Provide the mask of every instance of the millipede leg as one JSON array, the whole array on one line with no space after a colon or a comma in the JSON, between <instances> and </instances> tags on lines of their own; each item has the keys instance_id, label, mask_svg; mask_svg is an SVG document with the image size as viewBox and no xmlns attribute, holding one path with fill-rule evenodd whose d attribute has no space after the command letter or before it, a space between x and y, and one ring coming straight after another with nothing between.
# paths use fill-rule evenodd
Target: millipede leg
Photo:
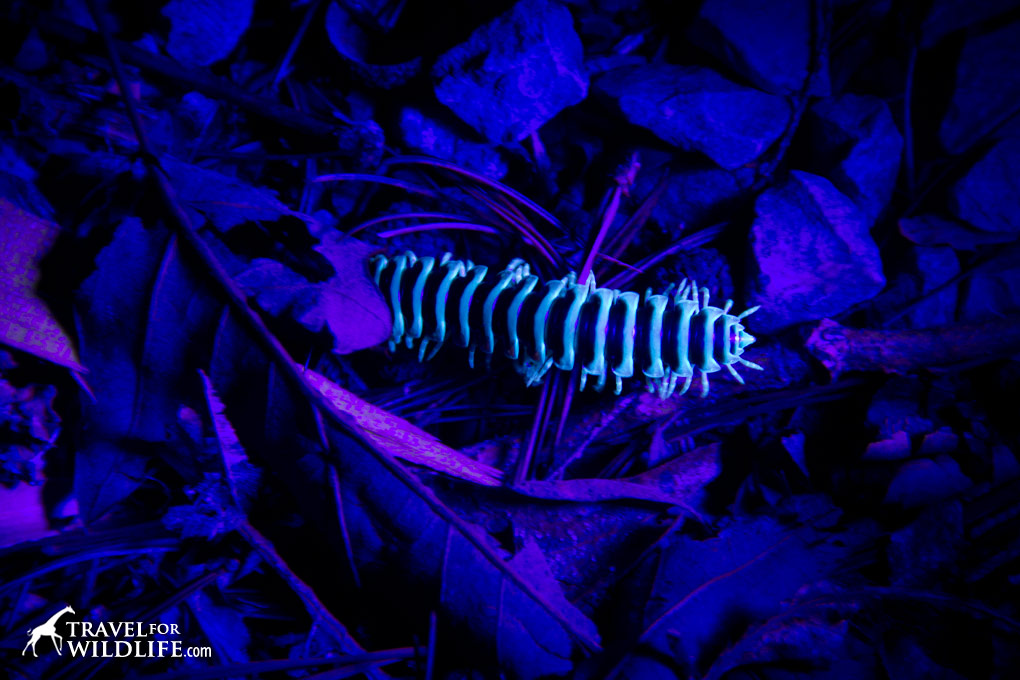
<instances>
[{"instance_id":1,"label":"millipede leg","mask_svg":"<svg viewBox=\"0 0 1020 680\"><path fill-rule=\"evenodd\" d=\"M710 389L709 382L708 373L702 372L701 375L701 379L702 387L700 397L705 398L709 393Z\"/></svg>"},{"instance_id":2,"label":"millipede leg","mask_svg":"<svg viewBox=\"0 0 1020 680\"><path fill-rule=\"evenodd\" d=\"M669 381L668 386L666 393L666 398L669 398L675 391L679 375L679 373L671 372L669 377Z\"/></svg>"},{"instance_id":3,"label":"millipede leg","mask_svg":"<svg viewBox=\"0 0 1020 680\"><path fill-rule=\"evenodd\" d=\"M425 359L425 361L431 361L441 348L444 342L440 341L433 345L433 348Z\"/></svg>"},{"instance_id":4,"label":"millipede leg","mask_svg":"<svg viewBox=\"0 0 1020 680\"><path fill-rule=\"evenodd\" d=\"M526 376L526 386L530 387L543 377L550 369L554 363L554 359L549 358L542 364L537 366L529 371Z\"/></svg>"},{"instance_id":5,"label":"millipede leg","mask_svg":"<svg viewBox=\"0 0 1020 680\"><path fill-rule=\"evenodd\" d=\"M742 357L738 357L737 360L741 362L744 365L754 370L765 370L761 366Z\"/></svg>"},{"instance_id":6,"label":"millipede leg","mask_svg":"<svg viewBox=\"0 0 1020 680\"><path fill-rule=\"evenodd\" d=\"M735 369L732 364L726 364L726 368L735 379L741 384L745 384L744 380Z\"/></svg>"}]
</instances>

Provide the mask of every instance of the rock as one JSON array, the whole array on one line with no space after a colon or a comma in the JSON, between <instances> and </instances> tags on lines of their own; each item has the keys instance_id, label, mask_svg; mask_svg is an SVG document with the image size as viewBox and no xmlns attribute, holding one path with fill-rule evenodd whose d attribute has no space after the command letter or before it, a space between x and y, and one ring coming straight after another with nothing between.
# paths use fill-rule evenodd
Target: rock
<instances>
[{"instance_id":1,"label":"rock","mask_svg":"<svg viewBox=\"0 0 1020 680\"><path fill-rule=\"evenodd\" d=\"M971 487L971 480L963 474L957 462L949 456L941 455L932 460L928 459L911 460L903 464L888 488L884 503L897 504L907 509L920 507L948 499Z\"/></svg>"},{"instance_id":2,"label":"rock","mask_svg":"<svg viewBox=\"0 0 1020 680\"><path fill-rule=\"evenodd\" d=\"M713 224L723 218L727 212L744 193L744 188L733 173L705 163L698 165L689 164L683 167L672 167L660 169L643 168L632 194L643 198L655 189L663 172L667 172L666 184L651 213L650 219L659 225L664 231L674 232L682 226L685 233Z\"/></svg>"},{"instance_id":3,"label":"rock","mask_svg":"<svg viewBox=\"0 0 1020 680\"><path fill-rule=\"evenodd\" d=\"M962 505L957 501L925 508L914 522L890 535L887 553L891 581L894 585L909 587L930 587L957 574L961 549L966 545L964 530L964 515Z\"/></svg>"},{"instance_id":4,"label":"rock","mask_svg":"<svg viewBox=\"0 0 1020 680\"><path fill-rule=\"evenodd\" d=\"M491 146L463 139L448 126L426 116L416 109L405 107L400 113L399 125L404 143L408 146L425 154L438 158L451 161L492 179L501 179L507 172L507 166L499 151Z\"/></svg>"},{"instance_id":5,"label":"rock","mask_svg":"<svg viewBox=\"0 0 1020 680\"><path fill-rule=\"evenodd\" d=\"M576 104L586 96L588 84L584 69L582 45L574 29L571 13L563 6L549 0L520 0L512 9L476 30L466 42L453 48L438 59L432 72L436 97L493 143L512 143L526 137L566 107Z\"/></svg>"},{"instance_id":6,"label":"rock","mask_svg":"<svg viewBox=\"0 0 1020 680\"><path fill-rule=\"evenodd\" d=\"M665 141L682 149L702 152L722 167L731 170L754 161L783 134L792 112L786 99L736 84L705 67L655 64L620 68L609 72L595 82L599 92L616 106L630 122L649 130Z\"/></svg>"},{"instance_id":7,"label":"rock","mask_svg":"<svg viewBox=\"0 0 1020 680\"><path fill-rule=\"evenodd\" d=\"M1020 476L1020 463L1015 455L1008 447L1003 444L996 444L992 450L993 478L993 483L996 485L1002 484Z\"/></svg>"},{"instance_id":8,"label":"rock","mask_svg":"<svg viewBox=\"0 0 1020 680\"><path fill-rule=\"evenodd\" d=\"M848 83L860 74L862 67L866 68L874 57L883 39L882 32L887 23L893 0L874 0L866 3L846 2L840 0L833 7L834 12L838 13L845 10L838 5L854 5L852 10L854 30L842 32L839 48L830 53L829 74L832 92L842 92L848 90Z\"/></svg>"},{"instance_id":9,"label":"rock","mask_svg":"<svg viewBox=\"0 0 1020 680\"><path fill-rule=\"evenodd\" d=\"M333 1L328 8L326 15L326 30L331 43L361 81L368 85L385 89L390 89L404 84L417 75L421 69L421 57L416 57L404 62L391 64L381 64L371 63L367 57L370 41L369 34L362 28L358 19L343 4Z\"/></svg>"},{"instance_id":10,"label":"rock","mask_svg":"<svg viewBox=\"0 0 1020 680\"><path fill-rule=\"evenodd\" d=\"M866 418L869 425L878 429L878 437L883 440L895 437L897 432L902 431L910 435L921 435L933 431L933 424L921 416L920 405L922 399L927 398L923 387L917 378L895 376L887 380L875 394L869 407Z\"/></svg>"},{"instance_id":11,"label":"rock","mask_svg":"<svg viewBox=\"0 0 1020 680\"><path fill-rule=\"evenodd\" d=\"M964 223L930 214L916 217L905 217L899 220L898 226L901 234L913 243L924 246L948 245L957 250L975 250L978 246L995 243L1004 243L1013 240L1013 235L975 230Z\"/></svg>"},{"instance_id":12,"label":"rock","mask_svg":"<svg viewBox=\"0 0 1020 680\"><path fill-rule=\"evenodd\" d=\"M764 191L757 199L755 209L757 216L751 228L750 241L756 272L751 281L751 304L763 305L754 320L754 330L770 332L801 322L838 314L856 303L869 299L881 290L885 282L878 250L869 233L867 220L851 201L824 178L794 170L785 182Z\"/></svg>"},{"instance_id":13,"label":"rock","mask_svg":"<svg viewBox=\"0 0 1020 680\"><path fill-rule=\"evenodd\" d=\"M817 173L828 177L835 186L856 202L873 225L891 198L898 174L903 141L886 103L877 97L848 94L818 101L810 108L807 122L811 134L812 150L817 157L831 160L827 167L819 168Z\"/></svg>"},{"instance_id":14,"label":"rock","mask_svg":"<svg viewBox=\"0 0 1020 680\"><path fill-rule=\"evenodd\" d=\"M1001 140L984 155L952 189L951 208L957 217L984 231L1014 234L1020 233L1020 136Z\"/></svg>"},{"instance_id":15,"label":"rock","mask_svg":"<svg viewBox=\"0 0 1020 680\"><path fill-rule=\"evenodd\" d=\"M948 428L941 428L941 429L928 434L923 439L919 451L919 455L931 457L942 454L950 454L956 451L959 445L959 437Z\"/></svg>"},{"instance_id":16,"label":"rock","mask_svg":"<svg viewBox=\"0 0 1020 680\"><path fill-rule=\"evenodd\" d=\"M861 460L869 461L888 461L905 460L911 456L911 444L908 434L902 430L897 432L890 438L868 444Z\"/></svg>"},{"instance_id":17,"label":"rock","mask_svg":"<svg viewBox=\"0 0 1020 680\"><path fill-rule=\"evenodd\" d=\"M934 247L928 248L916 247L914 251L917 270L920 277L920 294L928 293L960 273L960 267L958 257L952 249L947 247ZM913 308L907 317L915 328L924 328L948 324L954 320L958 293L958 285L952 285L925 300Z\"/></svg>"},{"instance_id":18,"label":"rock","mask_svg":"<svg viewBox=\"0 0 1020 680\"><path fill-rule=\"evenodd\" d=\"M1000 137L1010 134L1020 134L1020 119L1014 115L1016 103L1020 98L1020 80L1014 76L1020 69L1020 51L1016 48L1020 40L1020 23L1015 21L991 31L969 35L960 54L956 72L955 87L950 105L939 132L941 142L948 151L955 154L964 152L996 128L995 136ZM974 11L969 4L965 11Z\"/></svg>"},{"instance_id":19,"label":"rock","mask_svg":"<svg viewBox=\"0 0 1020 680\"><path fill-rule=\"evenodd\" d=\"M1020 267L993 272L979 272L970 277L965 288L964 298L961 307L961 322L976 323L1020 312Z\"/></svg>"},{"instance_id":20,"label":"rock","mask_svg":"<svg viewBox=\"0 0 1020 680\"><path fill-rule=\"evenodd\" d=\"M711 294L710 303L721 306L723 301L734 296L734 288L727 260L718 249L710 247L697 247L676 254L666 260L655 273L656 290L661 291L671 284L677 284L685 278L696 281L699 287L707 287Z\"/></svg>"},{"instance_id":21,"label":"rock","mask_svg":"<svg viewBox=\"0 0 1020 680\"><path fill-rule=\"evenodd\" d=\"M17 69L28 72L40 70L47 65L49 58L46 44L40 36L36 28L32 28L26 36L14 60L14 64Z\"/></svg>"},{"instance_id":22,"label":"rock","mask_svg":"<svg viewBox=\"0 0 1020 680\"><path fill-rule=\"evenodd\" d=\"M959 284L951 285L912 307L906 314L891 322L887 320L905 306L957 275L960 271L959 259L953 249L944 246L928 247L914 246L907 252L903 263L904 269L898 272L887 288L874 302L877 318L872 322L891 329L902 328L928 328L949 324L955 320Z\"/></svg>"},{"instance_id":23,"label":"rock","mask_svg":"<svg viewBox=\"0 0 1020 680\"><path fill-rule=\"evenodd\" d=\"M921 47L926 48L933 46L945 36L1005 12L1016 9L1016 0L984 0L976 3L969 0L934 0L929 7L921 27Z\"/></svg>"},{"instance_id":24,"label":"rock","mask_svg":"<svg viewBox=\"0 0 1020 680\"><path fill-rule=\"evenodd\" d=\"M783 447L787 452L806 478L810 478L810 472L806 460L806 450L805 452L806 436L801 432L797 432L789 436L781 437L781 443Z\"/></svg>"},{"instance_id":25,"label":"rock","mask_svg":"<svg viewBox=\"0 0 1020 680\"><path fill-rule=\"evenodd\" d=\"M787 0L781 7L752 0L707 0L702 5L698 16L687 33L689 39L721 59L760 89L776 94L793 94L801 91L812 67L812 2L808 0ZM808 89L810 95L827 96L830 90L827 52L823 54Z\"/></svg>"}]
</instances>

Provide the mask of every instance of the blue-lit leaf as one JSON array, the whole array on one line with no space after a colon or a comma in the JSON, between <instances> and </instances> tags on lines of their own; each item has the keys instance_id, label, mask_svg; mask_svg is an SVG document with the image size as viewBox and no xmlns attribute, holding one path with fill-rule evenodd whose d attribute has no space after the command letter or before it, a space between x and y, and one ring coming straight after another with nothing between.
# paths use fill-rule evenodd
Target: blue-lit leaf
<instances>
[{"instance_id":1,"label":"blue-lit leaf","mask_svg":"<svg viewBox=\"0 0 1020 680\"><path fill-rule=\"evenodd\" d=\"M162 11L170 21L171 27L166 50L175 58L188 66L207 66L228 56L248 27L254 7L254 0L171 0Z\"/></svg>"},{"instance_id":2,"label":"blue-lit leaf","mask_svg":"<svg viewBox=\"0 0 1020 680\"><path fill-rule=\"evenodd\" d=\"M436 97L492 143L513 143L526 137L566 107L576 104L586 96L588 83L583 61L582 45L575 31L571 14L565 6L548 0L520 0L508 11L475 31L467 40L438 58L432 72Z\"/></svg>"},{"instance_id":3,"label":"blue-lit leaf","mask_svg":"<svg viewBox=\"0 0 1020 680\"><path fill-rule=\"evenodd\" d=\"M144 479L148 457L110 442L100 441L79 450L75 457L74 491L78 501L79 513L86 524L95 521L132 493Z\"/></svg>"},{"instance_id":4,"label":"blue-lit leaf","mask_svg":"<svg viewBox=\"0 0 1020 680\"><path fill-rule=\"evenodd\" d=\"M377 345L389 338L392 326L390 311L378 288L368 275L368 257L375 249L359 241L328 233L317 249L333 266L335 274L324 282L314 283L280 263L269 259L256 259L248 269L238 276L237 281L248 294L254 297L261 308L275 316L286 315L314 333L327 328L334 340L334 351L341 355Z\"/></svg>"},{"instance_id":5,"label":"blue-lit leaf","mask_svg":"<svg viewBox=\"0 0 1020 680\"><path fill-rule=\"evenodd\" d=\"M646 128L665 141L682 149L701 152L726 169L731 170L755 161L783 133L791 118L791 108L784 98L737 84L706 67L663 64L617 68L599 78L594 85L631 123Z\"/></svg>"}]
</instances>

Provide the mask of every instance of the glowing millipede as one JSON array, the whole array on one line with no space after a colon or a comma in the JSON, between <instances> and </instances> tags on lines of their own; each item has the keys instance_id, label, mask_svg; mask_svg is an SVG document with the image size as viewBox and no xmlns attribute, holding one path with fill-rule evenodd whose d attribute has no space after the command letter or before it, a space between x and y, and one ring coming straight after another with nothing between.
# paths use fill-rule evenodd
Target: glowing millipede
<instances>
[{"instance_id":1,"label":"glowing millipede","mask_svg":"<svg viewBox=\"0 0 1020 680\"><path fill-rule=\"evenodd\" d=\"M762 367L742 357L744 350L755 341L740 322L759 308L755 307L731 316L732 299L721 308L709 305L709 291L685 279L671 296L673 285L661 294L625 292L597 287L593 274L581 284L574 273L541 286L524 261L515 259L492 280L486 280L489 268L453 259L449 252L439 260L407 252L392 258L377 254L370 262L375 281L387 300L393 319L390 348L404 342L409 349L419 342L419 360L432 358L447 339L469 349L469 361L473 367L476 348L491 357L498 343L517 364L530 386L553 367L570 372L579 363L581 390L590 376L596 376L596 389L602 388L610 371L615 377L615 392L620 394L623 378L633 377L636 368L645 376L647 387L665 398L673 394L680 378L684 379L681 395L689 389L696 369L701 372L702 396L709 394L708 375L725 367L740 383L744 382L733 366L738 363L760 371Z\"/></svg>"}]
</instances>

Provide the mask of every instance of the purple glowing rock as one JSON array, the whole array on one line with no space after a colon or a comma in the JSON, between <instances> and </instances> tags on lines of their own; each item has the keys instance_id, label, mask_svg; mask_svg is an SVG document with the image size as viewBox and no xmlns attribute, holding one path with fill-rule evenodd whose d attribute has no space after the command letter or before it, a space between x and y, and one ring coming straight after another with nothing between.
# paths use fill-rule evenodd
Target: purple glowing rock
<instances>
[{"instance_id":1,"label":"purple glowing rock","mask_svg":"<svg viewBox=\"0 0 1020 680\"><path fill-rule=\"evenodd\" d=\"M704 67L656 64L615 69L602 76L596 83L598 90L617 107L629 121L649 130L665 141L682 149L702 152L722 167L731 170L754 161L783 133L790 119L790 107L784 98L739 85Z\"/></svg>"},{"instance_id":2,"label":"purple glowing rock","mask_svg":"<svg viewBox=\"0 0 1020 680\"><path fill-rule=\"evenodd\" d=\"M410 107L406 107L400 111L400 128L404 143L419 152L438 158L451 161L492 179L501 179L507 172L508 168L498 149L486 144L471 141L460 136L451 127L429 117L418 110Z\"/></svg>"},{"instance_id":3,"label":"purple glowing rock","mask_svg":"<svg viewBox=\"0 0 1020 680\"><path fill-rule=\"evenodd\" d=\"M984 231L1015 234L1020 232L1020 138L1014 137L1002 140L988 151L953 188L951 207L959 218Z\"/></svg>"},{"instance_id":4,"label":"purple glowing rock","mask_svg":"<svg viewBox=\"0 0 1020 680\"><path fill-rule=\"evenodd\" d=\"M1012 257L1005 258L1000 269L989 271L981 271L970 277L960 306L961 312L961 321L976 323L1015 314L1020 312L1020 265L1014 252Z\"/></svg>"},{"instance_id":5,"label":"purple glowing rock","mask_svg":"<svg viewBox=\"0 0 1020 680\"><path fill-rule=\"evenodd\" d=\"M656 167L646 162L642 155L642 168L633 195L644 197L654 190L664 172L668 173L666 184L652 210L651 219L667 232L676 232L681 229L685 233L722 221L735 202L740 200L746 188L736 173L723 170L708 163L679 165L673 162L669 167Z\"/></svg>"},{"instance_id":6,"label":"purple glowing rock","mask_svg":"<svg viewBox=\"0 0 1020 680\"><path fill-rule=\"evenodd\" d=\"M932 459L911 460L902 465L888 488L884 503L897 504L905 508L916 508L946 500L968 489L973 482L962 472L958 463L952 457L941 455Z\"/></svg>"},{"instance_id":7,"label":"purple glowing rock","mask_svg":"<svg viewBox=\"0 0 1020 680\"><path fill-rule=\"evenodd\" d=\"M751 229L751 248L757 271L752 283L752 300L749 304L763 306L756 316L754 329L765 332L774 331L793 324L835 315L878 293L885 284L878 248L869 234L867 219L855 205L825 178L794 170L787 182L768 189L758 197L755 208L757 215Z\"/></svg>"},{"instance_id":8,"label":"purple glowing rock","mask_svg":"<svg viewBox=\"0 0 1020 680\"><path fill-rule=\"evenodd\" d=\"M1017 101L1020 96L1020 80L1014 76L1020 71L1020 51L1016 48L1020 40L1020 23L1012 22L988 32L971 34L967 39L961 52L956 72L956 85L949 108L943 120L939 134L943 146L953 154L962 153L991 133L998 137L1020 133L1020 119L1015 114ZM975 13L976 9L969 6L965 11Z\"/></svg>"},{"instance_id":9,"label":"purple glowing rock","mask_svg":"<svg viewBox=\"0 0 1020 680\"><path fill-rule=\"evenodd\" d=\"M818 101L810 109L807 122L811 131L812 148L818 158L824 159L818 172L831 179L834 185L856 203L873 225L891 198L898 174L903 141L886 103L877 97L852 95L848 94Z\"/></svg>"},{"instance_id":10,"label":"purple glowing rock","mask_svg":"<svg viewBox=\"0 0 1020 680\"><path fill-rule=\"evenodd\" d=\"M788 0L781 5L750 0L709 0L702 5L698 18L687 33L691 40L721 59L759 88L773 94L793 94L801 91L812 67L812 3L808 0ZM824 52L808 88L808 94L824 96L829 94L828 57Z\"/></svg>"},{"instance_id":11,"label":"purple glowing rock","mask_svg":"<svg viewBox=\"0 0 1020 680\"><path fill-rule=\"evenodd\" d=\"M574 29L572 15L563 5L545 0L521 0L511 10L476 30L466 42L453 48L438 59L432 71L437 98L490 141L496 143L511 143L523 139L565 108L579 102L586 96L588 83L584 68L582 44Z\"/></svg>"},{"instance_id":12,"label":"purple glowing rock","mask_svg":"<svg viewBox=\"0 0 1020 680\"><path fill-rule=\"evenodd\" d=\"M987 232L974 229L964 223L933 214L927 214L914 217L904 217L899 220L899 230L903 236L917 245L926 246L947 245L956 250L973 250L982 245L1012 241L1013 237L1008 233Z\"/></svg>"},{"instance_id":13,"label":"purple glowing rock","mask_svg":"<svg viewBox=\"0 0 1020 680\"><path fill-rule=\"evenodd\" d=\"M897 272L889 272L889 285L873 302L878 317L871 322L890 329L917 328L929 328L952 323L955 319L957 304L958 285L952 285L912 306L908 312L890 321L891 317L923 294L928 293L960 273L959 261L954 249L944 246L914 246L904 253L901 266Z\"/></svg>"},{"instance_id":14,"label":"purple glowing rock","mask_svg":"<svg viewBox=\"0 0 1020 680\"><path fill-rule=\"evenodd\" d=\"M945 283L960 272L959 260L955 252L949 247L915 247L914 254L919 280L919 294L926 293ZM953 285L928 298L913 308L907 316L913 328L924 328L948 324L954 321L957 298L958 285Z\"/></svg>"},{"instance_id":15,"label":"purple glowing rock","mask_svg":"<svg viewBox=\"0 0 1020 680\"><path fill-rule=\"evenodd\" d=\"M884 383L875 394L866 414L866 421L869 427L874 428L876 432L876 441L895 439L901 431L909 436L920 436L931 432L934 428L933 423L921 415L920 402L928 396L920 380L913 376L893 376Z\"/></svg>"},{"instance_id":16,"label":"purple glowing rock","mask_svg":"<svg viewBox=\"0 0 1020 680\"><path fill-rule=\"evenodd\" d=\"M1016 0L983 0L975 3L968 0L933 0L927 10L921 28L921 48L932 47L944 37L973 25L987 20L997 15L1016 9Z\"/></svg>"}]
</instances>

